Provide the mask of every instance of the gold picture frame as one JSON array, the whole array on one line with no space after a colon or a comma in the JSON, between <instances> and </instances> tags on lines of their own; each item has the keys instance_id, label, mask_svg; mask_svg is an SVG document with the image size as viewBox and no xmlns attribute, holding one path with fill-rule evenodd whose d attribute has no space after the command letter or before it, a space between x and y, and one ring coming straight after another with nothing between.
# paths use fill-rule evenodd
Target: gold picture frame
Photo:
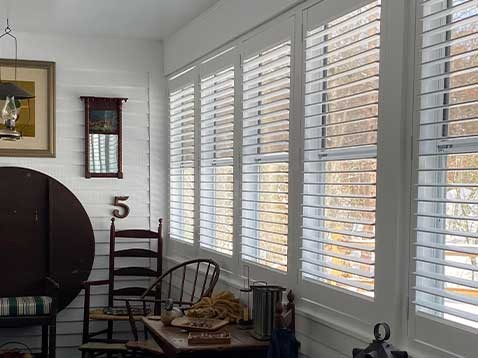
<instances>
[{"instance_id":1,"label":"gold picture frame","mask_svg":"<svg viewBox=\"0 0 478 358\"><path fill-rule=\"evenodd\" d=\"M56 157L56 120L55 116L56 90L56 62L28 60L0 59L0 81L7 82L13 82L36 96L31 99L21 100L21 110L16 129L22 133L22 139L15 141L0 140L0 156L7 157ZM4 99L0 99L0 111L3 107Z\"/></svg>"}]
</instances>

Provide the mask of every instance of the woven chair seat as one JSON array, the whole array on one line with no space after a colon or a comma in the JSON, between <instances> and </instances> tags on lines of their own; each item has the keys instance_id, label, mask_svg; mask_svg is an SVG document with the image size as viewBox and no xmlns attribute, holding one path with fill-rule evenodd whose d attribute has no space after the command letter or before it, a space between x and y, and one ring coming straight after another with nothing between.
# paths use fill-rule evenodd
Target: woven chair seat
<instances>
[{"instance_id":1,"label":"woven chair seat","mask_svg":"<svg viewBox=\"0 0 478 358\"><path fill-rule=\"evenodd\" d=\"M24 297L8 297L0 298L0 316L30 316L47 315L51 313L52 298L47 296L26 296Z\"/></svg>"},{"instance_id":2,"label":"woven chair seat","mask_svg":"<svg viewBox=\"0 0 478 358\"><path fill-rule=\"evenodd\" d=\"M117 315L109 314L104 312L104 309L100 308L96 309L90 310L90 320L107 321L128 321L129 319L128 315ZM143 316L134 316L134 320L140 321Z\"/></svg>"},{"instance_id":3,"label":"woven chair seat","mask_svg":"<svg viewBox=\"0 0 478 358\"><path fill-rule=\"evenodd\" d=\"M155 342L151 340L146 340L148 341L130 341L126 343L126 347L134 351L146 352L152 354L157 357L160 356L165 356L164 352L159 345Z\"/></svg>"}]
</instances>

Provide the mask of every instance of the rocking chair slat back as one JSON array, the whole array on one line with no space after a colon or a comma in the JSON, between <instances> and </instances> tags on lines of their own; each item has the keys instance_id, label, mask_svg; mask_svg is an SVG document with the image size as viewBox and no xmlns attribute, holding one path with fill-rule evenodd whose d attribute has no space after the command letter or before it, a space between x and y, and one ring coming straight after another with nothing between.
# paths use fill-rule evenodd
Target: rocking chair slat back
<instances>
[{"instance_id":1,"label":"rocking chair slat back","mask_svg":"<svg viewBox=\"0 0 478 358\"><path fill-rule=\"evenodd\" d=\"M181 286L180 299L178 300L182 301L184 292L184 287L186 276L186 266L183 266L183 270Z\"/></svg>"},{"instance_id":2,"label":"rocking chair slat back","mask_svg":"<svg viewBox=\"0 0 478 358\"><path fill-rule=\"evenodd\" d=\"M196 287L199 271L200 263L199 261L197 264L196 272L195 270L195 275L194 279L193 286L191 294L191 302L194 298Z\"/></svg>"},{"instance_id":3,"label":"rocking chair slat back","mask_svg":"<svg viewBox=\"0 0 478 358\"><path fill-rule=\"evenodd\" d=\"M156 232L151 231L147 230L122 230L120 231L116 231L115 233L115 237L118 238L123 238L142 239L157 239L158 237L158 233Z\"/></svg>"},{"instance_id":4,"label":"rocking chair slat back","mask_svg":"<svg viewBox=\"0 0 478 358\"><path fill-rule=\"evenodd\" d=\"M205 274L203 283L201 292L201 296L210 296L210 294L206 294L204 293L206 288L206 283L207 281L210 268L210 262L207 267L207 269L206 274Z\"/></svg>"},{"instance_id":5,"label":"rocking chair slat back","mask_svg":"<svg viewBox=\"0 0 478 358\"><path fill-rule=\"evenodd\" d=\"M128 287L120 289L115 289L115 278L131 276L148 278L149 277L156 277L162 274L162 219L159 220L158 232L147 230L130 229L124 230L116 230L115 225L115 219L112 217L110 232L110 247L109 290L109 307L115 306L115 297L125 296L125 293L135 293L132 296L140 297L146 291L146 287L142 289L142 293L137 287ZM157 239L157 250L137 248L123 249L117 249L118 244L123 239ZM116 268L118 263L114 260L121 258L156 258L156 266L154 270L148 267L124 267ZM153 296L157 299L160 299L161 291L151 291L148 296Z\"/></svg>"}]
</instances>

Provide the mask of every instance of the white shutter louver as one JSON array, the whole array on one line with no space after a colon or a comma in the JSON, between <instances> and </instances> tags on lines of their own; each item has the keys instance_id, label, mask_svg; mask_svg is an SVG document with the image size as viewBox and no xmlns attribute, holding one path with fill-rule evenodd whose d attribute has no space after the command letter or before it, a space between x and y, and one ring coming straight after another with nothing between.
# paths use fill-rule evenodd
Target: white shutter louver
<instances>
[{"instance_id":1,"label":"white shutter louver","mask_svg":"<svg viewBox=\"0 0 478 358\"><path fill-rule=\"evenodd\" d=\"M290 40L248 58L243 61L243 136L242 159L242 259L281 271L287 271L288 196L289 144L289 108L290 86L291 46Z\"/></svg>"},{"instance_id":2,"label":"white shutter louver","mask_svg":"<svg viewBox=\"0 0 478 358\"><path fill-rule=\"evenodd\" d=\"M194 172L195 166L194 149L194 85L192 84L170 93L169 100L170 134L170 238L192 244L194 240L194 190L195 176Z\"/></svg>"},{"instance_id":3,"label":"white shutter louver","mask_svg":"<svg viewBox=\"0 0 478 358\"><path fill-rule=\"evenodd\" d=\"M201 80L201 147L200 202L200 243L201 247L226 254L232 255L233 243L233 163L234 109L234 66Z\"/></svg>"},{"instance_id":4,"label":"white shutter louver","mask_svg":"<svg viewBox=\"0 0 478 358\"><path fill-rule=\"evenodd\" d=\"M313 282L320 282L360 293L372 298L374 294L376 179L376 169L380 44L380 1L375 1L361 8L307 32L305 40L305 94L303 220L301 255L301 265L302 279Z\"/></svg>"},{"instance_id":5,"label":"white shutter louver","mask_svg":"<svg viewBox=\"0 0 478 358\"><path fill-rule=\"evenodd\" d=\"M417 152L416 225L415 258L415 302L417 311L473 327L478 329L478 139L478 4L476 0L429 0L420 2L420 26L417 36L420 47L418 58L420 70L416 85L419 89L416 144Z\"/></svg>"}]
</instances>

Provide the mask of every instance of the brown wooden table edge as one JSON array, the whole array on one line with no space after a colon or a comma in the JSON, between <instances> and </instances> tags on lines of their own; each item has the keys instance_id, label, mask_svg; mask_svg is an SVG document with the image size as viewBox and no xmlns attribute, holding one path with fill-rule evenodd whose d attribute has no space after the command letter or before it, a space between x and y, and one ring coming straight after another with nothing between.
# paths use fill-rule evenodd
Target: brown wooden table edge
<instances>
[{"instance_id":1,"label":"brown wooden table edge","mask_svg":"<svg viewBox=\"0 0 478 358\"><path fill-rule=\"evenodd\" d=\"M266 352L269 346L270 341L261 341L256 339L251 336L250 337L254 344L239 346L235 344L195 345L189 346L182 348L176 346L164 336L158 333L157 328L155 325L162 324L159 320L150 320L146 317L142 317L142 321L146 329L154 340L158 343L165 352L168 357L174 357L196 353L221 352L235 352L242 351L246 352L253 351L262 351ZM234 333L239 331L238 327L232 326L232 337L234 340ZM246 331L242 331L244 335L249 333ZM183 338L187 340L187 334L184 333L185 337ZM229 325L224 328L230 327Z\"/></svg>"}]
</instances>

